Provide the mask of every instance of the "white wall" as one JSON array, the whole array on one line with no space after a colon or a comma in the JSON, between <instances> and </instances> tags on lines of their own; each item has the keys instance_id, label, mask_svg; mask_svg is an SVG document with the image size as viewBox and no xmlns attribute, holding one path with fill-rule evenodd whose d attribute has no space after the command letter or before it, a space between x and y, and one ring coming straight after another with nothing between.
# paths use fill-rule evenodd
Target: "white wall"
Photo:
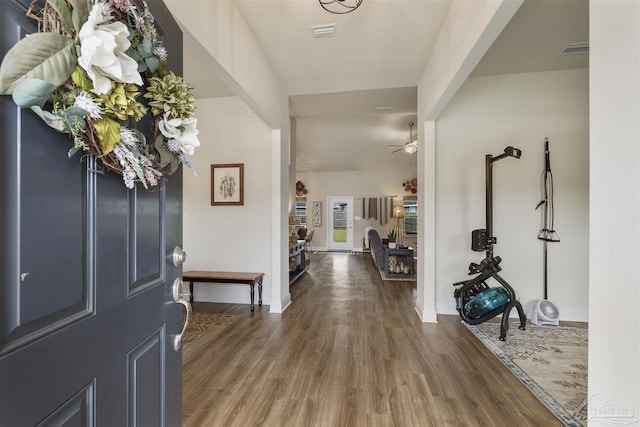
<instances>
[{"instance_id":1,"label":"white wall","mask_svg":"<svg viewBox=\"0 0 640 427\"><path fill-rule=\"evenodd\" d=\"M640 3L636 1L592 1L590 3L590 131L591 135L590 198L590 245L589 372L589 426L622 425L640 425L640 411L640 249Z\"/></svg>"},{"instance_id":2,"label":"white wall","mask_svg":"<svg viewBox=\"0 0 640 427\"><path fill-rule=\"evenodd\" d=\"M432 51L426 63L418 84L418 180L420 184L418 194L418 203L425 206L418 218L418 252L422 254L418 259L416 312L423 322L437 322L436 299L436 253L435 240L436 228L434 217L436 178L434 173L436 140L435 133L435 121L441 112L458 90L524 1L522 0L468 1L460 0L452 3Z\"/></svg>"},{"instance_id":3,"label":"white wall","mask_svg":"<svg viewBox=\"0 0 640 427\"><path fill-rule=\"evenodd\" d=\"M327 248L327 228L326 207L327 197L334 196L352 196L354 200L354 216L362 216L362 198L379 197L396 195L394 204L401 204L402 197L413 195L402 188L402 182L415 176L415 169L407 164L407 170L352 171L344 172L298 172L297 179L303 182L308 191L307 197L308 209L308 228L315 230L312 243L312 247L319 250ZM382 238L386 238L386 231L391 229L395 224L395 220L391 219L384 227L375 219L363 219L354 221L354 250L362 250L364 233L367 226L375 227L380 233ZM311 216L311 205L312 201L322 201L323 210L322 227L313 227Z\"/></svg>"},{"instance_id":4,"label":"white wall","mask_svg":"<svg viewBox=\"0 0 640 427\"><path fill-rule=\"evenodd\" d=\"M285 87L234 3L230 0L166 0L167 5L180 24L183 31L184 40L198 57L204 68L227 85L271 130L271 176L263 178L271 183L271 201L270 205L272 238L270 250L272 262L271 269L275 286L272 287L270 313L281 313L291 302L288 286L287 253L287 220L289 189L288 183L289 179L288 155L289 149L289 130L288 97Z\"/></svg>"},{"instance_id":5,"label":"white wall","mask_svg":"<svg viewBox=\"0 0 640 427\"><path fill-rule=\"evenodd\" d=\"M184 177L184 248L188 255L184 270L196 270L264 272L263 304L271 304L272 268L271 252L272 242L272 199L271 130L237 97L196 100L200 146L197 150L197 155L190 158L198 173L197 177L185 170ZM244 206L210 206L211 185L210 164L244 163ZM225 302L249 304L249 287L245 285L219 284L195 284L195 301Z\"/></svg>"},{"instance_id":6,"label":"white wall","mask_svg":"<svg viewBox=\"0 0 640 427\"><path fill-rule=\"evenodd\" d=\"M532 73L470 78L443 111L436 123L436 305L438 313L456 314L452 283L467 279L468 263L483 260L485 253L471 251L471 230L485 227L485 154L500 155L508 144L522 150L522 159L509 157L494 163L493 234L498 239L493 252L503 259L501 276L513 286L524 307L530 301L543 298L543 243L536 238L541 225L541 210L533 210L543 197L541 183L544 167L544 138L549 137L555 196L556 228L562 242L548 244L548 272L549 298L560 310L561 319L586 321L588 306L588 176L589 123L588 110L588 69L554 72Z\"/></svg>"}]
</instances>

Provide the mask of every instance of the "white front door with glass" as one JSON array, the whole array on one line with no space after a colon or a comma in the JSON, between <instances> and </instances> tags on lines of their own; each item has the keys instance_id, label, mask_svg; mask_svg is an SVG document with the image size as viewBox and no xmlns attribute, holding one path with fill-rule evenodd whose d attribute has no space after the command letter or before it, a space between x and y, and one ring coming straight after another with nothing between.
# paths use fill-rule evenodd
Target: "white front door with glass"
<instances>
[{"instance_id":1,"label":"white front door with glass","mask_svg":"<svg viewBox=\"0 0 640 427\"><path fill-rule=\"evenodd\" d=\"M329 197L327 201L328 234L327 239L329 250L353 250L353 197Z\"/></svg>"}]
</instances>

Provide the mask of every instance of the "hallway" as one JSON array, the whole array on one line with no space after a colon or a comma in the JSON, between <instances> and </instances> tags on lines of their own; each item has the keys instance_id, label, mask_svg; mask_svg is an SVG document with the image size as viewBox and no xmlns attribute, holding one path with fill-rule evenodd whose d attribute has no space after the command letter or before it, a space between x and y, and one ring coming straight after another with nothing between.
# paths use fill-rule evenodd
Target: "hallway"
<instances>
[{"instance_id":1,"label":"hallway","mask_svg":"<svg viewBox=\"0 0 640 427\"><path fill-rule=\"evenodd\" d=\"M225 330L204 350L183 367L183 425L187 427L242 426L505 426L558 426L562 425L460 322L458 316L439 316L439 324L423 324L415 313L415 282L382 281L369 254L312 255L310 270L291 287L293 304L282 314L270 314L264 305L251 314L245 305L194 303L194 310L242 314L241 318Z\"/></svg>"}]
</instances>

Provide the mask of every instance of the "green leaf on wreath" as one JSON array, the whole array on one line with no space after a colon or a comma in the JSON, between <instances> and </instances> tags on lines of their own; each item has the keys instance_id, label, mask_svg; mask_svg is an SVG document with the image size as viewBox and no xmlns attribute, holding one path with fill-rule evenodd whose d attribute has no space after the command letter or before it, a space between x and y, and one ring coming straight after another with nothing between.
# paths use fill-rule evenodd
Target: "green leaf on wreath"
<instances>
[{"instance_id":1,"label":"green leaf on wreath","mask_svg":"<svg viewBox=\"0 0 640 427\"><path fill-rule=\"evenodd\" d=\"M144 60L150 71L153 73L157 71L160 64L160 62L157 57L153 56L150 56Z\"/></svg>"},{"instance_id":2,"label":"green leaf on wreath","mask_svg":"<svg viewBox=\"0 0 640 427\"><path fill-rule=\"evenodd\" d=\"M110 153L113 149L115 145L121 141L120 128L119 122L108 118L103 118L92 122L94 128L100 139L103 154L105 155Z\"/></svg>"},{"instance_id":3,"label":"green leaf on wreath","mask_svg":"<svg viewBox=\"0 0 640 427\"><path fill-rule=\"evenodd\" d=\"M145 61L141 60L138 64L137 71L142 74L143 73L148 69L147 65Z\"/></svg>"},{"instance_id":4,"label":"green leaf on wreath","mask_svg":"<svg viewBox=\"0 0 640 427\"><path fill-rule=\"evenodd\" d=\"M77 59L75 45L72 39L64 35L49 33L34 33L22 39L13 46L5 56L0 67L0 94L11 94L16 84L22 79L33 78L44 80L58 87L68 80L77 63Z\"/></svg>"},{"instance_id":5,"label":"green leaf on wreath","mask_svg":"<svg viewBox=\"0 0 640 427\"><path fill-rule=\"evenodd\" d=\"M93 84L91 80L90 80L85 73L80 67L76 66L73 71L71 75L71 79L76 85L78 87L87 92L93 89Z\"/></svg>"},{"instance_id":6,"label":"green leaf on wreath","mask_svg":"<svg viewBox=\"0 0 640 427\"><path fill-rule=\"evenodd\" d=\"M160 161L161 169L165 169L168 165L169 169L168 175L173 174L177 169L180 163L180 162L177 156L169 151L165 144L163 135L159 135L154 142L154 146L160 156Z\"/></svg>"},{"instance_id":7,"label":"green leaf on wreath","mask_svg":"<svg viewBox=\"0 0 640 427\"><path fill-rule=\"evenodd\" d=\"M65 127L63 118L60 117L48 111L44 110L38 106L33 106L29 108L36 113L47 125L59 132L64 132L64 127Z\"/></svg>"},{"instance_id":8,"label":"green leaf on wreath","mask_svg":"<svg viewBox=\"0 0 640 427\"><path fill-rule=\"evenodd\" d=\"M137 49L142 56L145 57L151 56L153 53L153 45L151 41L148 37L144 37L142 43L138 45Z\"/></svg>"},{"instance_id":9,"label":"green leaf on wreath","mask_svg":"<svg viewBox=\"0 0 640 427\"><path fill-rule=\"evenodd\" d=\"M72 7L72 18L73 26L78 34L82 26L88 19L89 13L89 9L87 0L68 0Z\"/></svg>"},{"instance_id":10,"label":"green leaf on wreath","mask_svg":"<svg viewBox=\"0 0 640 427\"><path fill-rule=\"evenodd\" d=\"M85 117L90 114L85 110L78 107L72 106L60 112L60 114L65 120L65 127L64 131L68 133L72 133L77 134L77 132L84 130L86 128L86 124Z\"/></svg>"},{"instance_id":11,"label":"green leaf on wreath","mask_svg":"<svg viewBox=\"0 0 640 427\"><path fill-rule=\"evenodd\" d=\"M47 0L47 2L57 13L59 17L61 22L66 30L70 34L74 34L74 26L72 20L71 10L65 0Z\"/></svg>"},{"instance_id":12,"label":"green leaf on wreath","mask_svg":"<svg viewBox=\"0 0 640 427\"><path fill-rule=\"evenodd\" d=\"M15 86L13 90L12 97L15 104L21 108L29 108L33 106L38 106L42 108L56 88L57 87L43 80L42 79L21 79Z\"/></svg>"}]
</instances>

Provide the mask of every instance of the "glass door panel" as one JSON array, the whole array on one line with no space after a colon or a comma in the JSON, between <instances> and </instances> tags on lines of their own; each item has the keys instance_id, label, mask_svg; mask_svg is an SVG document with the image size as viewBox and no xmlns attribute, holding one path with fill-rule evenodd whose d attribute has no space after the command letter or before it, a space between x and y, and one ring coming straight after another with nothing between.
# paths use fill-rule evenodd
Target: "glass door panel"
<instances>
[{"instance_id":1,"label":"glass door panel","mask_svg":"<svg viewBox=\"0 0 640 427\"><path fill-rule=\"evenodd\" d=\"M353 247L353 197L333 197L328 199L327 205L329 222L328 231L328 250L351 250Z\"/></svg>"}]
</instances>

